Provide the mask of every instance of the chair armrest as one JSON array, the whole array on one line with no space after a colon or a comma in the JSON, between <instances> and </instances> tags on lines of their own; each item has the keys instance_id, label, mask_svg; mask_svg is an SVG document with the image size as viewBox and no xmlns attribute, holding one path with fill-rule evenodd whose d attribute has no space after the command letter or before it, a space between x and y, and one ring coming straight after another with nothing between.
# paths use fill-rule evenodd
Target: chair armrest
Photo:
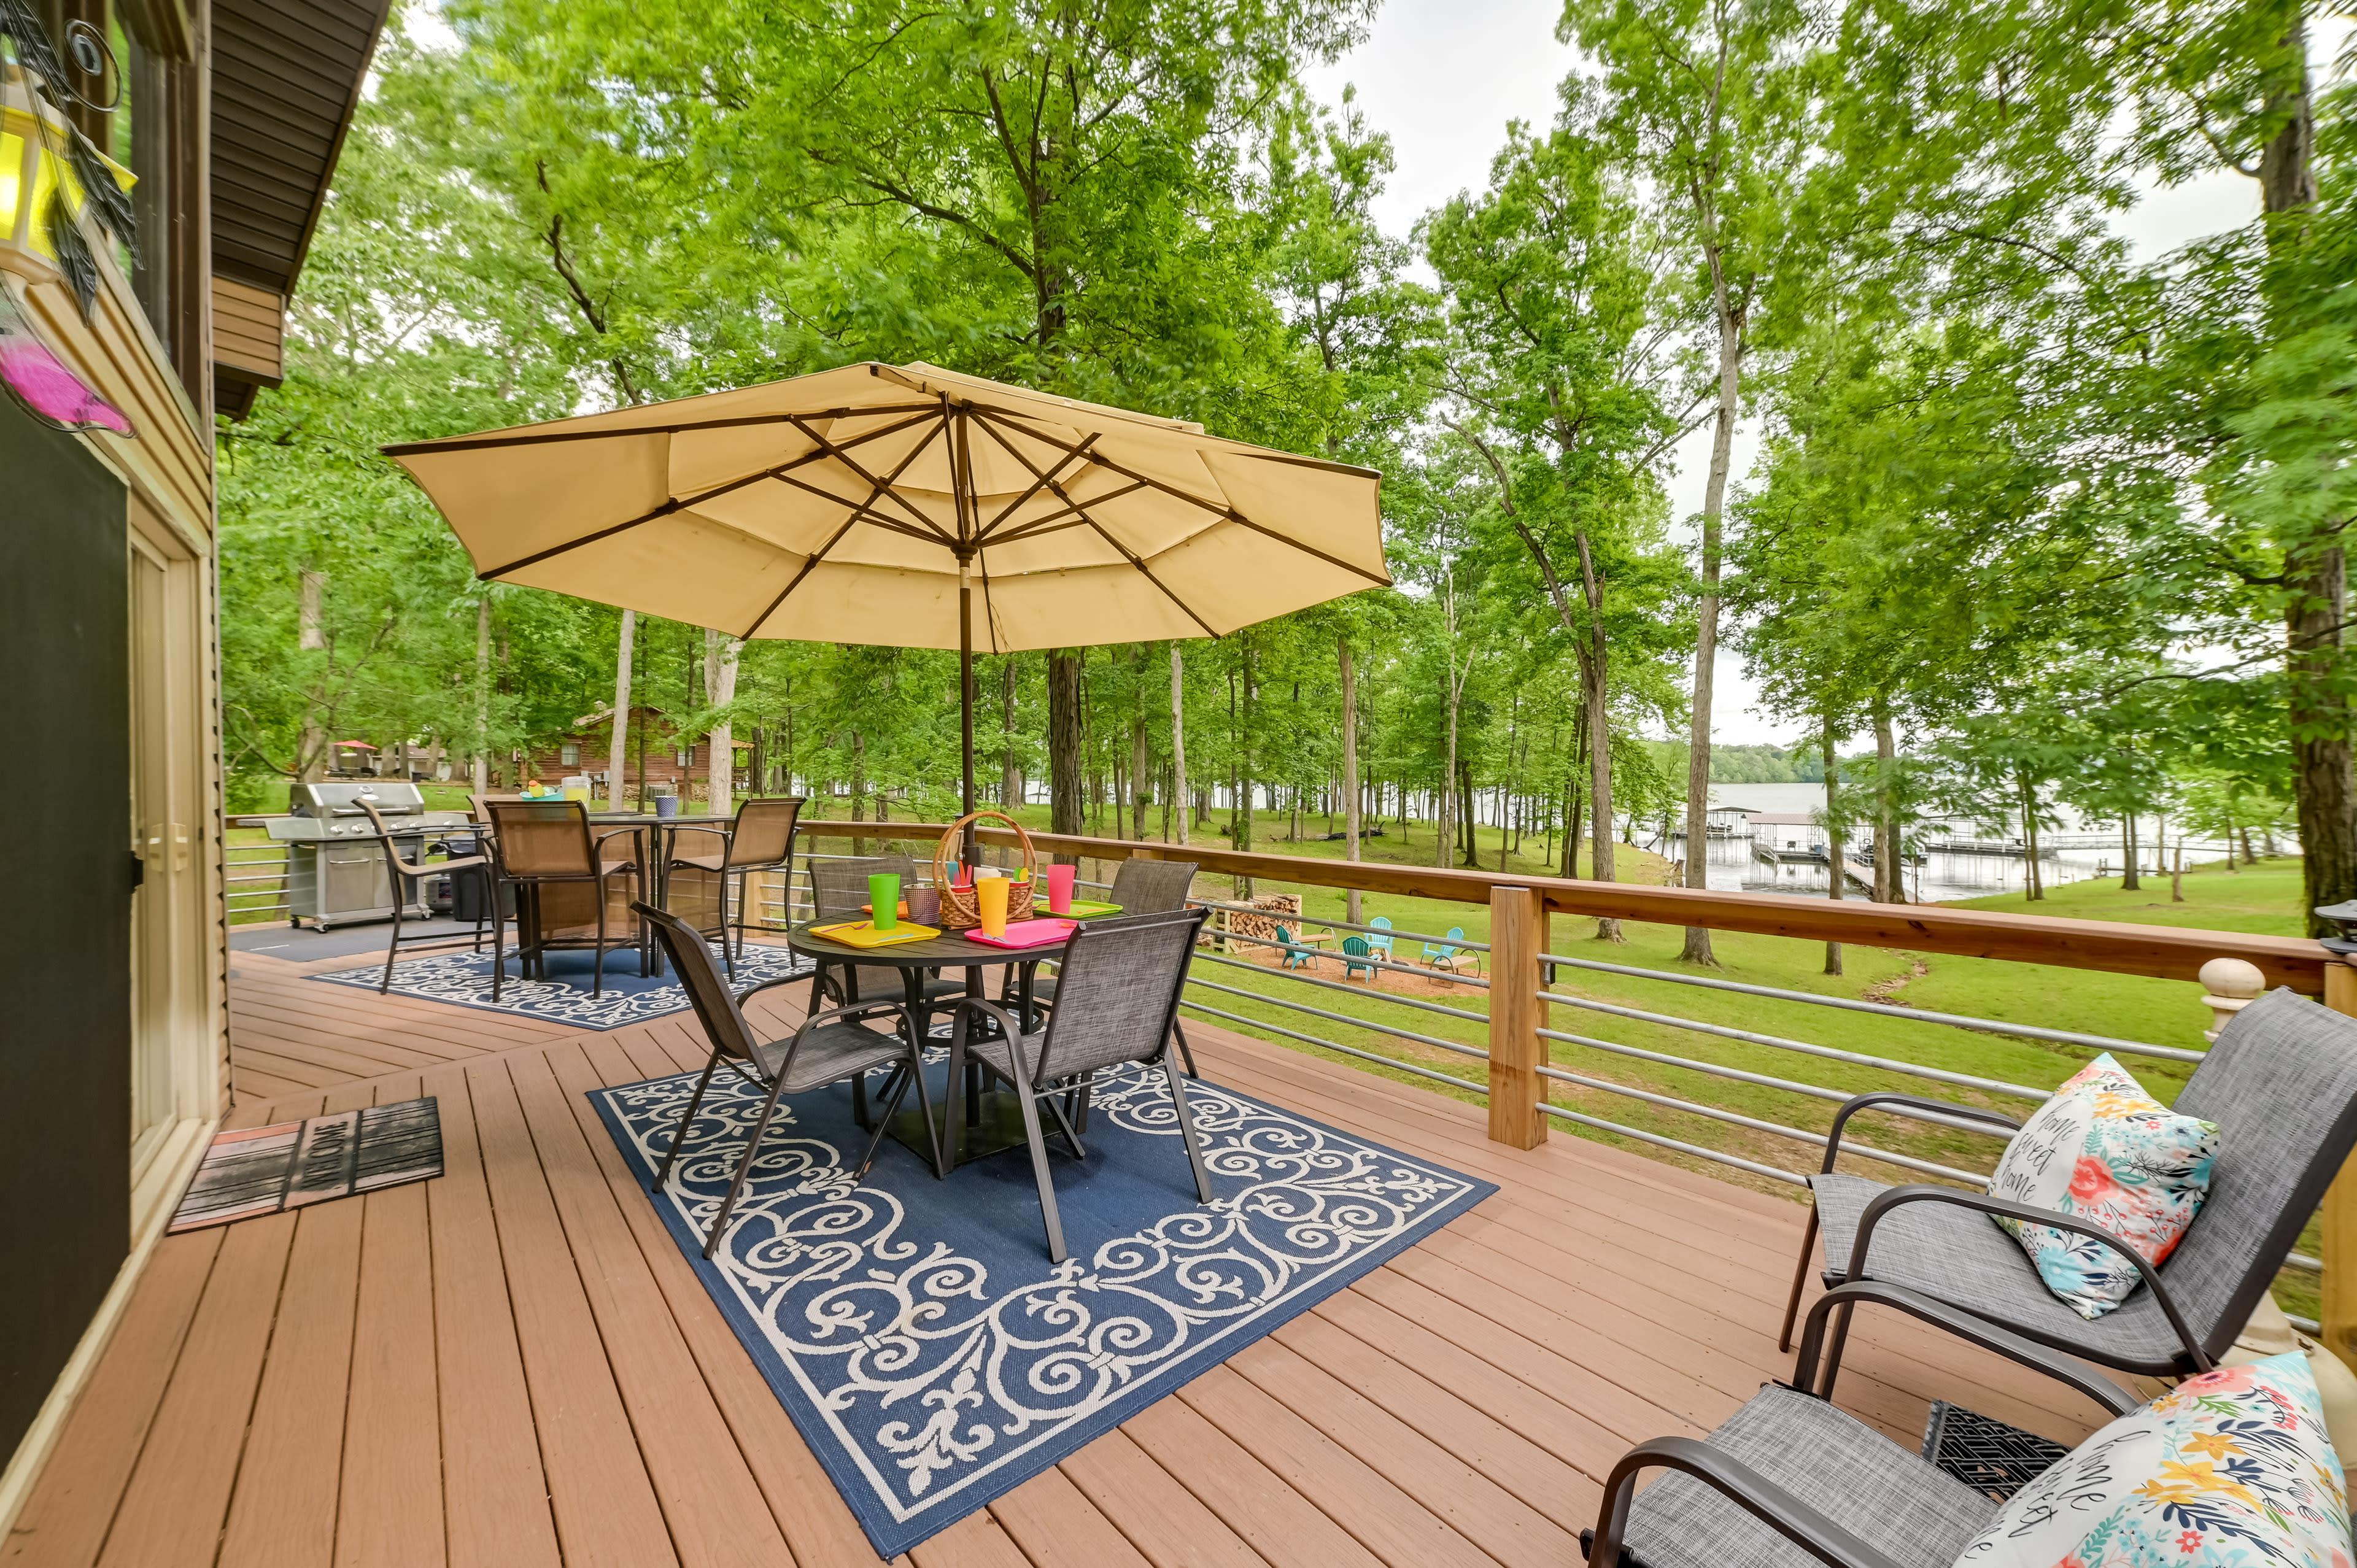
<instances>
[{"instance_id":1,"label":"chair armrest","mask_svg":"<svg viewBox=\"0 0 2357 1568\"><path fill-rule=\"evenodd\" d=\"M1910 1289L1879 1280L1853 1281L1824 1294L1811 1310L1791 1386L1830 1401L1836 1367L1821 1388L1812 1389L1825 1321L1835 1307L1865 1302L1889 1306L2073 1388L2115 1415L2124 1415L2142 1407L2143 1400L2081 1361L2029 1339L1998 1325Z\"/></svg>"},{"instance_id":2,"label":"chair armrest","mask_svg":"<svg viewBox=\"0 0 2357 1568\"><path fill-rule=\"evenodd\" d=\"M807 1015L796 1029L793 1037L797 1038L813 1028L823 1024L865 1017L886 1012L899 1014L905 1018L909 1017L909 1010L903 1002L870 1001L826 1010Z\"/></svg>"},{"instance_id":3,"label":"chair armrest","mask_svg":"<svg viewBox=\"0 0 2357 1568\"><path fill-rule=\"evenodd\" d=\"M1018 1074L1026 1075L1017 1088L1035 1087L1037 1075L1025 1073L1026 1064L1022 1053L1023 1034L1015 1018L1002 1006L982 998L967 997L961 1000L954 1013L960 1016L971 1010L985 1014L996 1020L1009 1047L1009 1062ZM952 1036L953 1045L962 1045L964 1037L962 1032L953 1029Z\"/></svg>"},{"instance_id":4,"label":"chair armrest","mask_svg":"<svg viewBox=\"0 0 2357 1568\"><path fill-rule=\"evenodd\" d=\"M1692 1438L1662 1437L1639 1444L1618 1461L1606 1484L1603 1509L1592 1538L1583 1531L1583 1548L1596 1568L1619 1568L1630 1503L1638 1475L1647 1468L1666 1468L1684 1474L1715 1489L1828 1568L1900 1568L1900 1564L1736 1457ZM1692 1541L1681 1543L1697 1558L1711 1558L1715 1542Z\"/></svg>"},{"instance_id":5,"label":"chair armrest","mask_svg":"<svg viewBox=\"0 0 2357 1568\"><path fill-rule=\"evenodd\" d=\"M735 998L740 1006L748 998L760 992L813 978L810 973L796 973L759 983L735 993ZM879 1002L873 1005L887 1005Z\"/></svg>"},{"instance_id":6,"label":"chair armrest","mask_svg":"<svg viewBox=\"0 0 2357 1568\"><path fill-rule=\"evenodd\" d=\"M1884 1215L1903 1205L1919 1202L1943 1203L2083 1235L2098 1240L2132 1262L2200 1373L2212 1370L2212 1360L2194 1337L2156 1268L2124 1240L2083 1219L2009 1200L1944 1187L1919 1184L1887 1189L1873 1199L1861 1215L1846 1280L1867 1279L1865 1267L1873 1233Z\"/></svg>"},{"instance_id":7,"label":"chair armrest","mask_svg":"<svg viewBox=\"0 0 2357 1568\"><path fill-rule=\"evenodd\" d=\"M1849 1117L1860 1111L1882 1104L1898 1104L2018 1131L2022 1123L1996 1112L1940 1100L1896 1092L1878 1091L1856 1096L1844 1102L1837 1111L1829 1130L1820 1174L1830 1174L1835 1168L1842 1131Z\"/></svg>"}]
</instances>

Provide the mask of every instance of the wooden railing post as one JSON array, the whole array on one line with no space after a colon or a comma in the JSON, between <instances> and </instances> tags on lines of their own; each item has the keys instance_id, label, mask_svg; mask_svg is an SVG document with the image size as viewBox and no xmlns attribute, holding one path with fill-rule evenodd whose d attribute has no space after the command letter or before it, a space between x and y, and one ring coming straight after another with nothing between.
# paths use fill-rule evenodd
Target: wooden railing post
<instances>
[{"instance_id":1,"label":"wooden railing post","mask_svg":"<svg viewBox=\"0 0 2357 1568\"><path fill-rule=\"evenodd\" d=\"M2321 1342L2345 1363L2357 1370L2357 1160L2346 1165L2328 1188L2321 1211L2321 1255L2324 1262L2319 1315ZM2346 961L2331 961L2324 965L2326 1005L2344 1015L2357 1016L2357 970Z\"/></svg>"},{"instance_id":2,"label":"wooden railing post","mask_svg":"<svg viewBox=\"0 0 2357 1568\"><path fill-rule=\"evenodd\" d=\"M1547 1116L1537 1107L1547 1084L1535 1069L1549 1059L1545 1042L1536 1032L1546 1024L1546 1006L1537 999L1540 955L1545 950L1546 921L1544 896L1535 888L1495 886L1491 890L1490 1089L1489 1138L1520 1148L1533 1148L1548 1138Z\"/></svg>"}]
</instances>

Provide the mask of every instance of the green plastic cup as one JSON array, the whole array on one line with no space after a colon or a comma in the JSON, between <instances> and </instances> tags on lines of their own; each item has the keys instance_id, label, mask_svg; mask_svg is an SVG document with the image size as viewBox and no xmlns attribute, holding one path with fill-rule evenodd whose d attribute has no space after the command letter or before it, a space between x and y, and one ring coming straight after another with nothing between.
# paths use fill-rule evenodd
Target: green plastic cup
<instances>
[{"instance_id":1,"label":"green plastic cup","mask_svg":"<svg viewBox=\"0 0 2357 1568\"><path fill-rule=\"evenodd\" d=\"M890 931L896 929L900 898L900 876L897 874L876 874L868 877L873 927L877 931Z\"/></svg>"}]
</instances>

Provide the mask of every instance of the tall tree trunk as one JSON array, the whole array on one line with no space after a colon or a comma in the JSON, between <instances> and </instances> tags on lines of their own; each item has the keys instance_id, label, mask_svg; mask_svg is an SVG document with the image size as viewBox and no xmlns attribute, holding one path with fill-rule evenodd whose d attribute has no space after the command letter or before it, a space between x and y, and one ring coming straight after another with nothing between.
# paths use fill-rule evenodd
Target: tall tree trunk
<instances>
[{"instance_id":1,"label":"tall tree trunk","mask_svg":"<svg viewBox=\"0 0 2357 1568\"><path fill-rule=\"evenodd\" d=\"M626 810L625 798L633 676L633 658L637 619L634 610L623 609L619 618L617 643L617 670L607 763L608 810L619 811ZM480 625L479 646L487 648L488 615Z\"/></svg>"},{"instance_id":2,"label":"tall tree trunk","mask_svg":"<svg viewBox=\"0 0 2357 1568\"><path fill-rule=\"evenodd\" d=\"M1436 866L1446 867L1449 865L1457 834L1454 828L1455 806L1455 783L1458 741L1458 709L1452 656L1451 682L1448 716L1446 766L1441 788L1437 792L1436 821Z\"/></svg>"},{"instance_id":3,"label":"tall tree trunk","mask_svg":"<svg viewBox=\"0 0 2357 1568\"><path fill-rule=\"evenodd\" d=\"M1578 650L1583 686L1582 707L1587 722L1586 747L1589 764L1591 879L1602 882L1617 881L1608 695L1609 690L1608 652L1599 635L1595 646ZM1619 919L1599 918L1596 939L1617 943L1626 940ZM1700 841L1689 836L1687 856L1690 865L1698 858ZM1705 960L1709 961L1706 930Z\"/></svg>"},{"instance_id":4,"label":"tall tree trunk","mask_svg":"<svg viewBox=\"0 0 2357 1568\"><path fill-rule=\"evenodd\" d=\"M1050 804L1050 830L1052 833L1078 835L1082 830L1082 658L1078 650L1054 650L1048 654L1049 734ZM1054 857L1060 864L1078 864L1075 856L1060 854Z\"/></svg>"},{"instance_id":5,"label":"tall tree trunk","mask_svg":"<svg viewBox=\"0 0 2357 1568\"><path fill-rule=\"evenodd\" d=\"M475 793L490 792L490 748L491 607L489 593L484 593L478 605L474 704L474 740L470 777ZM629 635L626 628L622 647L623 693L627 695L629 662ZM614 752L619 758L620 744L618 737ZM624 611L626 628L630 612Z\"/></svg>"},{"instance_id":6,"label":"tall tree trunk","mask_svg":"<svg viewBox=\"0 0 2357 1568\"><path fill-rule=\"evenodd\" d=\"M2036 790L2027 776L2017 774L2018 785L2022 807L2026 858L2025 868L2026 901L2040 901L2044 897L2038 853Z\"/></svg>"},{"instance_id":7,"label":"tall tree trunk","mask_svg":"<svg viewBox=\"0 0 2357 1568\"><path fill-rule=\"evenodd\" d=\"M1686 886L1707 887L1706 832L1711 762L1712 706L1718 616L1722 518L1734 430L1738 414L1740 366L1744 350L1742 317L1731 301L1717 234L1710 234L1706 245L1713 279L1713 297L1719 331L1719 397L1705 499L1701 546L1701 593L1699 596L1686 804L1687 853ZM1690 962L1717 965L1708 928L1688 927L1681 957Z\"/></svg>"},{"instance_id":8,"label":"tall tree trunk","mask_svg":"<svg viewBox=\"0 0 2357 1568\"><path fill-rule=\"evenodd\" d=\"M1024 783L1017 754L1016 728L1018 675L1017 656L1009 653L1002 660L1002 748L1001 797L1002 808L1011 814L1017 812L1024 801Z\"/></svg>"},{"instance_id":9,"label":"tall tree trunk","mask_svg":"<svg viewBox=\"0 0 2357 1568\"><path fill-rule=\"evenodd\" d=\"M1838 901L1846 897L1845 879L1844 840L1838 800L1834 718L1829 713L1824 718L1821 742L1824 765L1830 885L1829 898ZM1841 943L1830 940L1825 943L1824 973L1837 976L1844 974L1844 960Z\"/></svg>"},{"instance_id":10,"label":"tall tree trunk","mask_svg":"<svg viewBox=\"0 0 2357 1568\"><path fill-rule=\"evenodd\" d=\"M1348 637L1337 639L1342 714L1342 793L1345 811L1346 860L1356 863L1361 859L1361 805L1358 747L1358 712L1354 664ZM1346 921L1363 924L1361 891L1354 888L1346 891Z\"/></svg>"},{"instance_id":11,"label":"tall tree trunk","mask_svg":"<svg viewBox=\"0 0 2357 1568\"><path fill-rule=\"evenodd\" d=\"M705 629L705 693L707 705L720 707L735 701L741 641L715 629ZM725 721L708 731L707 790L709 813L726 817L733 811L734 773L733 725Z\"/></svg>"},{"instance_id":12,"label":"tall tree trunk","mask_svg":"<svg viewBox=\"0 0 2357 1568\"><path fill-rule=\"evenodd\" d=\"M856 822L866 821L866 779L864 761L864 734L855 729L851 735L851 772L849 783L851 804L851 821ZM863 838L855 838L852 842L852 853L856 857L867 854L867 841Z\"/></svg>"},{"instance_id":13,"label":"tall tree trunk","mask_svg":"<svg viewBox=\"0 0 2357 1568\"><path fill-rule=\"evenodd\" d=\"M1174 639L1169 649L1172 738L1172 791L1178 808L1176 842L1182 846L1189 843L1189 811L1192 807L1186 766L1183 660L1179 644Z\"/></svg>"},{"instance_id":14,"label":"tall tree trunk","mask_svg":"<svg viewBox=\"0 0 2357 1568\"><path fill-rule=\"evenodd\" d=\"M2339 928L2311 913L2317 908L2339 905L2357 897L2357 778L2353 778L2349 705L2334 687L2344 660L2342 622L2348 616L2344 552L2336 545L2307 551L2290 567L2292 599L2287 614L2289 722L2292 738L2293 791L2303 866L2303 918L2311 936L2336 936Z\"/></svg>"},{"instance_id":15,"label":"tall tree trunk","mask_svg":"<svg viewBox=\"0 0 2357 1568\"><path fill-rule=\"evenodd\" d=\"M1478 851L1478 824L1470 758L1460 755L1458 786L1463 807L1464 822L1461 836L1462 864L1466 868L1481 870Z\"/></svg>"},{"instance_id":16,"label":"tall tree trunk","mask_svg":"<svg viewBox=\"0 0 2357 1568\"><path fill-rule=\"evenodd\" d=\"M1878 764L1873 834L1875 856L1874 894L1876 900L1888 903L1904 902L1899 870L1899 844L1894 798L1889 777L1895 766L1895 738L1887 703L1878 697L1873 714Z\"/></svg>"},{"instance_id":17,"label":"tall tree trunk","mask_svg":"<svg viewBox=\"0 0 2357 1568\"><path fill-rule=\"evenodd\" d=\"M2139 865L2139 846L2137 839L2136 813L2131 810L2124 812L2122 824L2125 869L2122 891L2140 891Z\"/></svg>"},{"instance_id":18,"label":"tall tree trunk","mask_svg":"<svg viewBox=\"0 0 2357 1568\"><path fill-rule=\"evenodd\" d=\"M327 698L327 682L323 673L312 682L298 736L296 776L302 782L317 782L327 777L329 738L318 716ZM304 651L325 651L328 646L324 628L323 607L325 573L306 568L299 574L298 649Z\"/></svg>"},{"instance_id":19,"label":"tall tree trunk","mask_svg":"<svg viewBox=\"0 0 2357 1568\"><path fill-rule=\"evenodd\" d=\"M1132 800L1132 838L1141 841L1146 839L1146 812L1152 792L1150 782L1152 776L1147 728L1142 708L1132 716L1129 779ZM1141 649L1138 660L1143 666L1144 653Z\"/></svg>"},{"instance_id":20,"label":"tall tree trunk","mask_svg":"<svg viewBox=\"0 0 2357 1568\"><path fill-rule=\"evenodd\" d=\"M2304 546L2287 553L2287 661L2293 794L2303 862L2303 917L2311 936L2335 936L2338 929L2311 911L2357 897L2357 775L2352 775L2349 704L2336 690L2345 639L2340 624L2347 616L2346 564L2336 528L2327 526ZM2318 201L2312 91L2307 68L2304 11L2290 6L2285 44L2287 57L2300 62L2296 79L2271 98L2267 109L2284 117L2281 128L2262 150L2259 175L2264 210L2274 220L2309 209ZM2268 224L2268 249L2282 256L2311 242L2310 224L2277 221Z\"/></svg>"}]
</instances>

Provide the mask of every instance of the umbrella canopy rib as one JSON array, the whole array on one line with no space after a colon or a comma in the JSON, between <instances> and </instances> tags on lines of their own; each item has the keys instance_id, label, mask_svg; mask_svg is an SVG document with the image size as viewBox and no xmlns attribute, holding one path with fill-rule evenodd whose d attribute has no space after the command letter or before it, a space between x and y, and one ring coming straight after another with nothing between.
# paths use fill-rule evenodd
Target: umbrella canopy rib
<instances>
[{"instance_id":1,"label":"umbrella canopy rib","mask_svg":"<svg viewBox=\"0 0 2357 1568\"><path fill-rule=\"evenodd\" d=\"M479 573L478 579L489 581L597 542L768 479L780 480L841 504L843 499L791 478L791 471L829 456L825 451L813 451L772 467L714 487L687 498L673 497L641 515L576 538L530 555ZM923 422L920 416L864 434L850 444L878 438Z\"/></svg>"},{"instance_id":2,"label":"umbrella canopy rib","mask_svg":"<svg viewBox=\"0 0 2357 1568\"><path fill-rule=\"evenodd\" d=\"M1085 461L1183 501L1381 585L1389 585L1389 579L1251 520L1224 500L1213 502L1124 466L1094 451L1085 454ZM1078 452L1077 446L1043 432L1014 426L1026 435L1070 452ZM1340 465L1325 465L1339 471L1354 474L1360 472ZM995 416L985 415L985 425L996 423Z\"/></svg>"},{"instance_id":3,"label":"umbrella canopy rib","mask_svg":"<svg viewBox=\"0 0 2357 1568\"><path fill-rule=\"evenodd\" d=\"M859 513L856 512L845 520L835 532L810 555L785 586L741 636L740 640L750 640L768 619L771 617L860 519Z\"/></svg>"},{"instance_id":4,"label":"umbrella canopy rib","mask_svg":"<svg viewBox=\"0 0 2357 1568\"><path fill-rule=\"evenodd\" d=\"M1066 455L1044 475L1035 467L1031 469L1035 477L1033 482L1001 509L989 523L981 527L977 535L977 542L987 542L997 529L1022 506L1046 487L1066 463L1075 460L1074 455ZM1004 448L1006 445L1005 438L985 422L985 430ZM1102 436L1101 431L1090 435L1081 445L1079 451L1083 452Z\"/></svg>"},{"instance_id":5,"label":"umbrella canopy rib","mask_svg":"<svg viewBox=\"0 0 2357 1568\"><path fill-rule=\"evenodd\" d=\"M674 424L549 431L525 427L478 436L444 438L421 442L387 444L379 448L387 456L420 456L607 438L620 435L686 433L792 422L802 419L830 421L851 417L869 417L898 413L931 413L939 412L930 403L832 409L794 413L764 413Z\"/></svg>"},{"instance_id":6,"label":"umbrella canopy rib","mask_svg":"<svg viewBox=\"0 0 2357 1568\"><path fill-rule=\"evenodd\" d=\"M1043 473L985 420L985 427L1008 454L1026 467L1060 500L1110 546L1121 553L1127 562L1203 630L1206 636L1217 639L1220 635L1208 622L1155 575L1140 557L1093 519L1083 505L1074 500L1049 473ZM1089 456L1084 450L1076 448L1072 456L1082 457Z\"/></svg>"},{"instance_id":7,"label":"umbrella canopy rib","mask_svg":"<svg viewBox=\"0 0 2357 1568\"><path fill-rule=\"evenodd\" d=\"M791 423L825 455L834 456L860 479L876 487L878 495L888 497L936 542L948 542L950 537L902 496L893 483L917 454L926 450L937 437L946 433L945 418L886 479L872 475L845 450L811 427L806 420L799 416L789 416Z\"/></svg>"}]
</instances>

